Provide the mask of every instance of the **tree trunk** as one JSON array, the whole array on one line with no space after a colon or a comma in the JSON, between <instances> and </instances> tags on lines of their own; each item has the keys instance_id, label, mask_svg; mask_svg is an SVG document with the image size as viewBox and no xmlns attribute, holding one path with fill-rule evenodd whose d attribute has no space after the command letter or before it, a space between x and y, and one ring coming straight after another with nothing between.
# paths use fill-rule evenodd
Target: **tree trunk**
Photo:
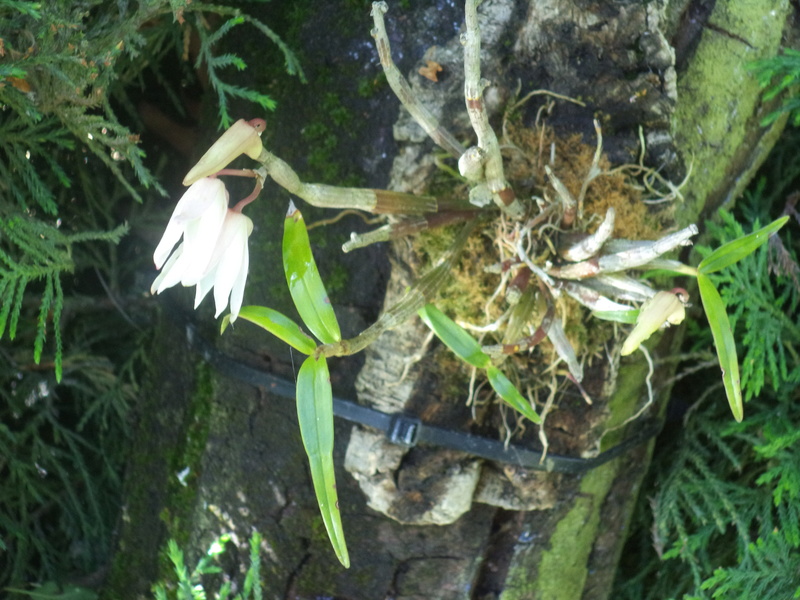
<instances>
[{"instance_id":1,"label":"tree trunk","mask_svg":"<svg viewBox=\"0 0 800 600\"><path fill-rule=\"evenodd\" d=\"M108 598L143 595L158 570L156 555L168 536L177 537L196 559L215 535L232 531L240 559L246 559L246 541L253 528L263 533L265 598L432 599L600 599L608 597L637 491L650 459L652 443L641 444L585 474L543 473L432 445L396 446L374 430L337 421L335 458L340 505L353 567L343 570L330 549L311 486L293 404L266 384L247 383L226 363L215 370L183 342L185 330L166 315L154 347L148 399L139 407L139 451L131 461L126 510ZM548 90L584 102L557 101L546 120L553 139L564 140L578 132L590 158L596 141L592 120L599 119L610 165L637 162L641 127L647 148L646 162L675 183L691 172L674 205L674 223L682 227L735 198L768 151L781 126L759 127L766 110L746 63L776 54L790 9L788 0L688 2L684 1L486 0L479 8L483 42L482 75L493 83L484 94L498 135L505 107L531 90ZM379 74L374 51L367 51L369 15L350 16L327 3L302 25L311 82L307 90L287 83L293 97L277 97L282 106L294 106L300 117L274 119L269 146L305 176L297 147L288 145L304 123L329 116L326 93L356 112L357 127L337 155L352 155L357 170L371 168L368 184L378 186L392 155L391 189L426 193L436 173L435 149L404 111L394 126L395 151L387 134L397 106L384 91L364 101L353 93L369 62L368 82ZM416 320L383 336L365 355L332 364L334 391L384 411L410 413L432 425L501 439L496 412L480 424L463 402L448 400L441 368L430 357L406 373L407 360L423 346L427 331ZM587 367L584 386L594 402L589 407L575 388L560 380L554 407L544 424L550 453L589 458L635 434L625 423L646 401L647 362L637 354L621 360L618 339ZM463 8L432 1L406 9L392 4L386 18L396 60L421 99L460 140L471 137L464 109L462 60L457 25L463 21ZM332 293L338 314L349 317L351 336L374 319L375 301L384 288L385 260L374 249L346 255L351 287ZM276 237L285 202L261 209L261 224L251 240L254 269L246 301L289 311L287 299L275 296L273 281L282 279L278 250L258 236ZM289 351L238 322L216 345L245 364L293 379ZM420 248L402 241L392 247L387 306L417 273ZM669 367L657 368L651 383L658 394L649 414L660 415L668 396ZM530 128L551 98L542 94L520 106L519 128ZM317 252L324 279L341 257L334 249L339 230L323 233L328 250ZM672 328L649 352L666 357L678 351L681 330ZM538 428L530 426L511 443L539 448ZM417 73L429 59L442 67L435 82ZM327 67L342 79L352 72L353 81L314 80ZM461 390L465 392L469 373L464 369Z\"/></svg>"}]
</instances>

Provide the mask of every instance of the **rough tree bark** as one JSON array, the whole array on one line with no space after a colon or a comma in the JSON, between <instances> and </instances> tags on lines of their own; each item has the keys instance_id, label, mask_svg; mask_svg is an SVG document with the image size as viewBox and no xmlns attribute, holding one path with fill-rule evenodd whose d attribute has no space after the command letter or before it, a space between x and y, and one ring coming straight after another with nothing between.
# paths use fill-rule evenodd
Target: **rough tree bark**
<instances>
[{"instance_id":1,"label":"rough tree bark","mask_svg":"<svg viewBox=\"0 0 800 600\"><path fill-rule=\"evenodd\" d=\"M246 557L246 539L254 527L264 535L264 581L266 598L417 599L600 599L608 597L635 497L653 449L647 443L584 475L544 474L486 462L466 454L429 446L408 449L391 445L375 432L338 422L335 458L342 514L353 566L342 570L329 548L308 476L292 401L213 369L186 347L184 331L166 316L154 345L148 397L139 409L140 447L130 466L127 503L108 597L134 597L144 594L157 569L156 552L177 531L196 557L213 536L232 531L240 559ZM682 226L735 198L765 156L781 127L760 128L765 109L746 63L775 54L792 15L789 0L691 2L685 1L487 0L482 4L483 75L493 83L486 93L496 123L515 92L545 89L585 101L586 107L561 102L547 121L560 136L578 132L594 145L593 117L602 121L605 149L613 164L636 161L640 125L648 144L647 164L661 168L667 177L678 182L692 165L676 220ZM464 107L458 26L464 8L428 1L405 9L391 4L387 19L396 59L425 103L462 140L470 135ZM574 394L563 395L547 421L551 452L587 457L618 443L631 429L602 434L635 413L645 395L646 362L636 357L620 361L618 350L588 370L586 387L596 402L590 407ZM430 423L468 430L468 410L441 404L425 368L416 368L402 380L406 357L420 349L426 332L415 322L386 335L368 351L357 385L360 402L391 412L412 412ZM424 191L436 170L432 145L403 113L393 128L397 144L389 186L400 191ZM292 376L285 350L243 327L240 335L223 337L218 345L248 364ZM383 286L371 272L372 253L352 280L355 289L338 297L342 314L357 313L365 292L376 294ZM395 246L387 297L397 296L415 268L413 253L403 242ZM368 62L372 77L378 72L376 57L366 49L371 21L363 14L363 35L348 60ZM361 363L350 360L334 366L335 390L352 395L352 375ZM309 39L335 20L336 7L327 6L304 25ZM261 265L248 300L264 304L270 276ZM675 352L681 337L675 329L663 337L653 352L662 356ZM653 379L660 411L669 394L660 385L670 374L658 369ZM417 74L428 59L442 66L437 83ZM356 155L359 165L385 165L388 160L371 160L383 147ZM529 125L545 100L532 100L522 110ZM330 43L337 50L314 49L336 64L345 45ZM387 122L366 133L386 138ZM191 469L183 487L175 475L186 467ZM370 136L352 144L376 149ZM286 135L301 122L276 125ZM537 444L533 430L520 444Z\"/></svg>"}]
</instances>

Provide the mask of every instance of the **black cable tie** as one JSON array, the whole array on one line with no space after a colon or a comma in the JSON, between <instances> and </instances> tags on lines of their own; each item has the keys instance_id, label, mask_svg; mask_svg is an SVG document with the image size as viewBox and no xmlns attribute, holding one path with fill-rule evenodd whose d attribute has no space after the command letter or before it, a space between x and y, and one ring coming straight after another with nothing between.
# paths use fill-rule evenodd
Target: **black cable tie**
<instances>
[{"instance_id":1,"label":"black cable tie","mask_svg":"<svg viewBox=\"0 0 800 600\"><path fill-rule=\"evenodd\" d=\"M418 418L412 417L402 414L393 415L387 437L391 443L408 447L413 447L417 444L419 430L422 424Z\"/></svg>"},{"instance_id":2,"label":"black cable tie","mask_svg":"<svg viewBox=\"0 0 800 600\"><path fill-rule=\"evenodd\" d=\"M411 448L420 443L458 450L485 459L539 471L578 474L584 473L610 461L659 434L663 424L662 420L655 418L642 419L641 426L636 433L614 447L591 458L573 457L549 453L543 457L542 451L529 449L485 437L425 424L417 417L400 413L390 414L360 405L354 401L333 397L333 413L337 417L382 431L391 443ZM222 374L267 390L271 393L283 397L295 399L295 384L282 378L243 364L220 351L198 334L195 325L181 312L177 317L186 327L186 333L189 346Z\"/></svg>"}]
</instances>

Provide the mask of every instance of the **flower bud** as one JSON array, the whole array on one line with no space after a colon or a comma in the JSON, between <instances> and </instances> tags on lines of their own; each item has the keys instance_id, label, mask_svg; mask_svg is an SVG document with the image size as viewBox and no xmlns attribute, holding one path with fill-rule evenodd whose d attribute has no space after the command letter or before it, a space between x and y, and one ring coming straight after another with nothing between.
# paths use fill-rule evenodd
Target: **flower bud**
<instances>
[{"instance_id":1,"label":"flower bud","mask_svg":"<svg viewBox=\"0 0 800 600\"><path fill-rule=\"evenodd\" d=\"M262 146L260 135L267 125L263 119L254 119L248 122L240 119L229 128L207 151L184 178L183 185L188 186L202 178L212 175L223 169L231 162L242 154L246 154L253 159L257 159L261 152Z\"/></svg>"},{"instance_id":2,"label":"flower bud","mask_svg":"<svg viewBox=\"0 0 800 600\"><path fill-rule=\"evenodd\" d=\"M633 352L658 329L671 325L678 325L685 319L685 307L689 299L688 292L681 288L675 288L670 291L660 291L652 298L643 304L640 310L635 327L623 344L620 355L627 356Z\"/></svg>"}]
</instances>

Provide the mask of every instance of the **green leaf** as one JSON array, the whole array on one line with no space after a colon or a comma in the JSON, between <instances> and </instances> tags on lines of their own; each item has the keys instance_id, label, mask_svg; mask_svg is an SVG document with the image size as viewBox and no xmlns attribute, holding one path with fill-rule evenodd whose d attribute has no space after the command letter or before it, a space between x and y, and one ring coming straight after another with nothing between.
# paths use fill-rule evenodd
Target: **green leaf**
<instances>
[{"instance_id":1,"label":"green leaf","mask_svg":"<svg viewBox=\"0 0 800 600\"><path fill-rule=\"evenodd\" d=\"M345 567L349 567L349 557L342 526L337 494L332 452L334 439L333 422L332 393L327 364L324 355L317 358L309 356L304 362L299 371L297 381L297 410L302 439L309 461L312 478L320 510L330 541L339 560Z\"/></svg>"},{"instance_id":2,"label":"green leaf","mask_svg":"<svg viewBox=\"0 0 800 600\"><path fill-rule=\"evenodd\" d=\"M541 419L535 411L528 400L524 397L501 371L491 364L486 370L489 381L492 387L502 399L512 407L534 423L541 424Z\"/></svg>"},{"instance_id":3,"label":"green leaf","mask_svg":"<svg viewBox=\"0 0 800 600\"><path fill-rule=\"evenodd\" d=\"M62 587L52 581L48 581L31 590L27 590L16 588L5 588L4 591L29 597L33 599L48 600L95 600L99 597L97 593L91 589L69 584Z\"/></svg>"},{"instance_id":4,"label":"green leaf","mask_svg":"<svg viewBox=\"0 0 800 600\"><path fill-rule=\"evenodd\" d=\"M301 318L310 331L323 343L332 344L341 340L340 328L312 254L308 236L303 217L291 201L285 221L283 244L283 257L284 269L292 298Z\"/></svg>"},{"instance_id":5,"label":"green leaf","mask_svg":"<svg viewBox=\"0 0 800 600\"><path fill-rule=\"evenodd\" d=\"M418 315L435 334L446 345L460 358L471 365L480 368L485 368L491 364L491 358L483 352L478 342L468 333L438 309L432 304L428 304L418 311Z\"/></svg>"},{"instance_id":6,"label":"green leaf","mask_svg":"<svg viewBox=\"0 0 800 600\"><path fill-rule=\"evenodd\" d=\"M260 326L297 350L307 355L312 354L317 346L316 342L301 329L299 325L281 313L267 307L257 306L245 306L240 309L239 317ZM226 315L222 322L220 331L221 335L230 323L230 315Z\"/></svg>"},{"instance_id":7,"label":"green leaf","mask_svg":"<svg viewBox=\"0 0 800 600\"><path fill-rule=\"evenodd\" d=\"M708 277L703 273L698 273L697 281L702 302L710 327L716 348L722 373L724 387L734 417L738 421L743 420L743 405L737 353L732 329L727 315L725 306L716 288Z\"/></svg>"},{"instance_id":8,"label":"green leaf","mask_svg":"<svg viewBox=\"0 0 800 600\"><path fill-rule=\"evenodd\" d=\"M784 216L774 221L770 224L750 234L727 243L715 250L698 265L698 273L708 274L716 272L737 262L753 252L767 240L771 234L777 232L787 221L790 217Z\"/></svg>"}]
</instances>

